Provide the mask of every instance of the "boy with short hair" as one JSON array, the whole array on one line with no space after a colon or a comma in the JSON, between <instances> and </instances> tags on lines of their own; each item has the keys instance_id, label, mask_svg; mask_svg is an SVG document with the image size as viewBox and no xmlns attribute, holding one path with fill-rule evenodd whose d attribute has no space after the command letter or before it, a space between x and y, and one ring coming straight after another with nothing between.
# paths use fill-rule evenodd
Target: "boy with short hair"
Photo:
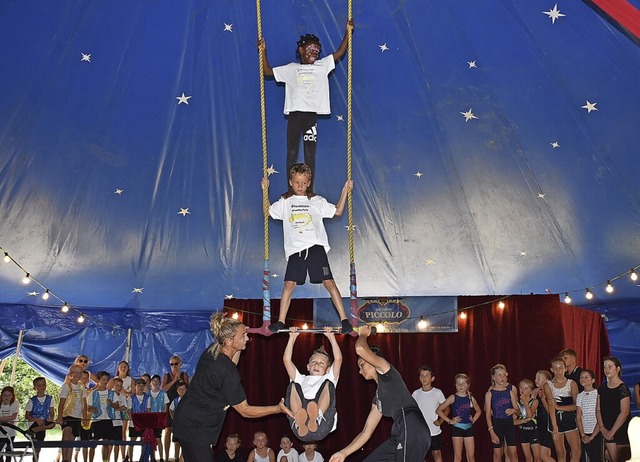
<instances>
[{"instance_id":1,"label":"boy with short hair","mask_svg":"<svg viewBox=\"0 0 640 462\"><path fill-rule=\"evenodd\" d=\"M52 396L45 393L47 384L45 377L38 377L33 380L33 387L36 393L26 404L25 409L25 420L32 422L28 431L34 440L40 441L44 441L46 432L55 426L55 410ZM40 452L40 448L35 449L36 457Z\"/></svg>"},{"instance_id":2,"label":"boy with short hair","mask_svg":"<svg viewBox=\"0 0 640 462\"><path fill-rule=\"evenodd\" d=\"M140 378L135 381L135 391L130 398L130 414L150 412L150 397L145 393L146 383L145 379ZM129 435L130 441L135 441L142 436L142 432L135 431L135 427L132 423L129 427ZM133 446L129 446L128 451L128 459L133 461Z\"/></svg>"},{"instance_id":3,"label":"boy with short hair","mask_svg":"<svg viewBox=\"0 0 640 462\"><path fill-rule=\"evenodd\" d=\"M107 384L110 377L108 372L101 371L96 374L98 382L96 387L90 393L87 398L88 410L91 414L92 420L91 430L93 440L111 440L113 437L113 428L114 408L110 399L110 390L107 390ZM105 462L109 460L111 450L111 446L106 445L102 445L102 460ZM89 460L94 461L95 447L91 447L89 451Z\"/></svg>"},{"instance_id":4,"label":"boy with short hair","mask_svg":"<svg viewBox=\"0 0 640 462\"><path fill-rule=\"evenodd\" d=\"M299 455L299 462L324 462L324 458L320 453L316 451L317 443L313 441L308 442L303 443L304 452Z\"/></svg>"},{"instance_id":5,"label":"boy with short hair","mask_svg":"<svg viewBox=\"0 0 640 462\"><path fill-rule=\"evenodd\" d=\"M289 436L286 435L281 438L280 443L280 450L277 456L277 462L299 462L299 454L297 450L293 448L293 444Z\"/></svg>"},{"instance_id":6,"label":"boy with short hair","mask_svg":"<svg viewBox=\"0 0 640 462\"><path fill-rule=\"evenodd\" d=\"M153 375L151 378L151 389L149 393L150 408L150 412L167 412L169 403L169 400L166 392L160 388L160 375ZM164 447L161 442L161 438L163 429L159 428L154 428L154 433L157 439L157 447L160 460L164 460Z\"/></svg>"},{"instance_id":7,"label":"boy with short hair","mask_svg":"<svg viewBox=\"0 0 640 462\"><path fill-rule=\"evenodd\" d=\"M169 408L169 412L172 418L173 418L176 409L180 401L186 392L188 388L188 383L182 381L177 382L176 391L178 395L170 404ZM180 443L173 437L174 447L174 456L176 461L180 461ZM167 450L167 460L169 454Z\"/></svg>"},{"instance_id":8,"label":"boy with short hair","mask_svg":"<svg viewBox=\"0 0 640 462\"><path fill-rule=\"evenodd\" d=\"M126 417L127 405L127 401L125 393L123 391L123 381L120 377L116 377L111 381L112 385L112 389L108 391L108 403L113 409L113 418L112 422L113 428L113 433L111 439L116 440L121 440L123 436L123 421ZM114 446L114 462L118 462L120 451L120 446Z\"/></svg>"},{"instance_id":9,"label":"boy with short hair","mask_svg":"<svg viewBox=\"0 0 640 462\"><path fill-rule=\"evenodd\" d=\"M419 368L419 379L421 384L421 388L416 389L412 394L420 409L429 428L431 439L430 451L435 462L442 462L441 445L441 433L442 431L440 427L442 420L435 411L446 399L442 391L431 384L435 379L432 368L428 364ZM451 411L448 407L447 413Z\"/></svg>"}]
</instances>

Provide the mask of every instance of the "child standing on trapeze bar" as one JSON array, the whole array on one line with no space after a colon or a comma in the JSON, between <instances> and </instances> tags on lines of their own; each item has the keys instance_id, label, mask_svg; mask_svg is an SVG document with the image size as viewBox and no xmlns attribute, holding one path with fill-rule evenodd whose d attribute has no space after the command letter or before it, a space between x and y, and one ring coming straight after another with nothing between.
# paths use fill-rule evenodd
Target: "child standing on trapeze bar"
<instances>
[{"instance_id":1,"label":"child standing on trapeze bar","mask_svg":"<svg viewBox=\"0 0 640 462\"><path fill-rule=\"evenodd\" d=\"M311 169L305 164L297 163L289 171L289 190L269 207L269 214L274 219L283 221L284 245L287 264L278 321L268 326L270 331L275 332L285 329L286 316L290 305L292 295L296 285L304 285L308 273L311 284L322 283L329 293L332 301L340 317L343 334L351 333L353 329L346 315L340 292L334 280L329 264L327 254L330 248L323 219L342 215L349 190L353 189L353 180L346 181L337 205L330 204L326 199L312 192L309 188L312 177ZM268 178L262 178L262 190L268 189L269 182Z\"/></svg>"},{"instance_id":2,"label":"child standing on trapeze bar","mask_svg":"<svg viewBox=\"0 0 640 462\"><path fill-rule=\"evenodd\" d=\"M283 355L283 362L289 376L290 382L285 395L285 404L293 413L294 417L288 417L294 435L300 440L305 442L322 440L337 427L337 419L335 393L342 363L342 354L331 327L325 327L324 335L328 338L332 348L333 362L323 346L315 350L309 358L307 366L308 375L301 374L292 361L293 350L294 344L299 333L296 327L292 327L289 335L289 339Z\"/></svg>"},{"instance_id":3,"label":"child standing on trapeze bar","mask_svg":"<svg viewBox=\"0 0 640 462\"><path fill-rule=\"evenodd\" d=\"M263 72L265 76L274 77L276 81L285 83L285 91L284 114L288 115L286 172L289 172L298 161L300 138L303 137L304 161L315 175L315 161L317 130L317 115L329 115L331 111L328 77L335 67L335 63L343 57L347 49L349 33L353 30L353 22L351 18L347 23L344 37L338 49L330 55L320 59L321 45L318 37L311 34L302 35L297 43L296 53L300 59L300 63L294 62L285 65L272 68L268 63L264 38L259 41L259 48L263 53Z\"/></svg>"}]
</instances>

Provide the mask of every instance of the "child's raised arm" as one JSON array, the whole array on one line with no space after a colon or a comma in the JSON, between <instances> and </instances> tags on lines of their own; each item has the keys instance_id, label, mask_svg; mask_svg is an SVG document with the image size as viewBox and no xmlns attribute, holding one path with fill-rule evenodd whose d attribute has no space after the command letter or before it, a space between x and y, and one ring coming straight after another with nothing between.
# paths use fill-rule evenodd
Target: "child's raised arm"
<instances>
[{"instance_id":1,"label":"child's raised arm","mask_svg":"<svg viewBox=\"0 0 640 462\"><path fill-rule=\"evenodd\" d=\"M332 54L333 57L336 62L342 58L346 52L348 45L348 40L349 34L354 30L354 24L353 19L348 19L347 23L344 36L340 44L338 49Z\"/></svg>"},{"instance_id":2,"label":"child's raised arm","mask_svg":"<svg viewBox=\"0 0 640 462\"><path fill-rule=\"evenodd\" d=\"M353 181L351 180L346 181L344 186L339 200L336 206L336 211L334 216L341 216L343 213L349 191L353 189Z\"/></svg>"},{"instance_id":3,"label":"child's raised arm","mask_svg":"<svg viewBox=\"0 0 640 462\"><path fill-rule=\"evenodd\" d=\"M343 358L341 351L331 327L325 327L325 331L324 335L328 338L330 343L332 347L333 361L333 373L336 380L339 378L341 366L342 366Z\"/></svg>"},{"instance_id":4,"label":"child's raised arm","mask_svg":"<svg viewBox=\"0 0 640 462\"><path fill-rule=\"evenodd\" d=\"M295 366L292 361L292 357L294 344L299 333L294 325L290 330L288 342L284 351L283 356L283 363L285 367L289 376L290 380L294 380L296 376L297 370Z\"/></svg>"}]
</instances>

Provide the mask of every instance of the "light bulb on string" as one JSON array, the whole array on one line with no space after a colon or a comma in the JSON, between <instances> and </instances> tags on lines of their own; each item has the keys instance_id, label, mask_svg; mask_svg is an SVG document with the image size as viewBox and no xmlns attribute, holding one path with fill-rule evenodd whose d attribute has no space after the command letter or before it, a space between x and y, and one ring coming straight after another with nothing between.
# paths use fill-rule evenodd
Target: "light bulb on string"
<instances>
[{"instance_id":1,"label":"light bulb on string","mask_svg":"<svg viewBox=\"0 0 640 462\"><path fill-rule=\"evenodd\" d=\"M607 281L607 284L605 290L609 294L614 292L614 288L612 284L611 285L611 281Z\"/></svg>"},{"instance_id":2,"label":"light bulb on string","mask_svg":"<svg viewBox=\"0 0 640 462\"><path fill-rule=\"evenodd\" d=\"M84 314L81 313L77 319L77 322L80 323L84 323L85 319L85 318Z\"/></svg>"},{"instance_id":3,"label":"light bulb on string","mask_svg":"<svg viewBox=\"0 0 640 462\"><path fill-rule=\"evenodd\" d=\"M31 280L29 272L28 274L27 272L25 276L22 280L23 284L29 284Z\"/></svg>"},{"instance_id":4,"label":"light bulb on string","mask_svg":"<svg viewBox=\"0 0 640 462\"><path fill-rule=\"evenodd\" d=\"M587 288L585 291L585 297L588 301L589 300L593 299L593 293Z\"/></svg>"},{"instance_id":5,"label":"light bulb on string","mask_svg":"<svg viewBox=\"0 0 640 462\"><path fill-rule=\"evenodd\" d=\"M232 315L232 319L237 320L239 319L239 314L236 312L235 311Z\"/></svg>"},{"instance_id":6,"label":"light bulb on string","mask_svg":"<svg viewBox=\"0 0 640 462\"><path fill-rule=\"evenodd\" d=\"M61 306L61 310L63 313L67 313L68 312L70 307L69 306L67 302L66 301L62 307Z\"/></svg>"},{"instance_id":7,"label":"light bulb on string","mask_svg":"<svg viewBox=\"0 0 640 462\"><path fill-rule=\"evenodd\" d=\"M302 329L304 330L308 330L309 328L309 327L307 323L305 323L302 325Z\"/></svg>"},{"instance_id":8,"label":"light bulb on string","mask_svg":"<svg viewBox=\"0 0 640 462\"><path fill-rule=\"evenodd\" d=\"M505 307L505 303L502 301L501 300L498 304L498 306L500 309L504 309Z\"/></svg>"},{"instance_id":9,"label":"light bulb on string","mask_svg":"<svg viewBox=\"0 0 640 462\"><path fill-rule=\"evenodd\" d=\"M460 313L459 317L463 320L467 319L467 315L464 311Z\"/></svg>"},{"instance_id":10,"label":"light bulb on string","mask_svg":"<svg viewBox=\"0 0 640 462\"><path fill-rule=\"evenodd\" d=\"M8 252L4 252L4 261L5 263L9 263L11 260L10 256L9 256Z\"/></svg>"},{"instance_id":11,"label":"light bulb on string","mask_svg":"<svg viewBox=\"0 0 640 462\"><path fill-rule=\"evenodd\" d=\"M42 299L44 300L48 300L50 295L49 290L50 289L46 289L46 290L42 295Z\"/></svg>"},{"instance_id":12,"label":"light bulb on string","mask_svg":"<svg viewBox=\"0 0 640 462\"><path fill-rule=\"evenodd\" d=\"M636 272L635 273L635 269L631 269L630 275L630 279L635 282L636 281L638 280L638 276Z\"/></svg>"},{"instance_id":13,"label":"light bulb on string","mask_svg":"<svg viewBox=\"0 0 640 462\"><path fill-rule=\"evenodd\" d=\"M376 326L376 330L378 333L386 331L385 330L385 325L382 323L378 323Z\"/></svg>"},{"instance_id":14,"label":"light bulb on string","mask_svg":"<svg viewBox=\"0 0 640 462\"><path fill-rule=\"evenodd\" d=\"M565 293L564 302L567 304L571 304L572 300L568 293Z\"/></svg>"},{"instance_id":15,"label":"light bulb on string","mask_svg":"<svg viewBox=\"0 0 640 462\"><path fill-rule=\"evenodd\" d=\"M420 319L417 325L418 329L422 330L427 328L428 326L428 322L422 317L420 317Z\"/></svg>"}]
</instances>

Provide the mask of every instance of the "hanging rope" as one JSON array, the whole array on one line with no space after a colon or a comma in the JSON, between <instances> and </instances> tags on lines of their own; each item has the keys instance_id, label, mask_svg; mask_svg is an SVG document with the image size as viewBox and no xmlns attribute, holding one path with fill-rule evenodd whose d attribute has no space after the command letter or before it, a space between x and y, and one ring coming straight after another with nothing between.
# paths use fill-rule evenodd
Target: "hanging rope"
<instances>
[{"instance_id":1,"label":"hanging rope","mask_svg":"<svg viewBox=\"0 0 640 462\"><path fill-rule=\"evenodd\" d=\"M267 334L269 332L267 328L271 319L270 290L269 249L269 201L268 188L263 189L263 218L264 240L264 261L262 282L263 304L263 325L260 332ZM268 167L266 121L266 113L265 92L263 66L264 55L261 49L259 51L259 71L261 118L262 149L263 171L263 179L268 176ZM259 42L263 39L260 0L256 0L257 22L257 33Z\"/></svg>"},{"instance_id":2,"label":"hanging rope","mask_svg":"<svg viewBox=\"0 0 640 462\"><path fill-rule=\"evenodd\" d=\"M352 205L352 191L349 191L347 198L348 220L349 242L350 270L350 308L351 312L350 321L352 325L357 326L358 322L357 310L358 312L356 269L355 265L354 242L353 208ZM348 64L347 77L347 157L347 179L352 181L352 40L353 30L351 29L348 35L348 41L347 60ZM353 19L352 4L352 0L348 0L348 20Z\"/></svg>"}]
</instances>

